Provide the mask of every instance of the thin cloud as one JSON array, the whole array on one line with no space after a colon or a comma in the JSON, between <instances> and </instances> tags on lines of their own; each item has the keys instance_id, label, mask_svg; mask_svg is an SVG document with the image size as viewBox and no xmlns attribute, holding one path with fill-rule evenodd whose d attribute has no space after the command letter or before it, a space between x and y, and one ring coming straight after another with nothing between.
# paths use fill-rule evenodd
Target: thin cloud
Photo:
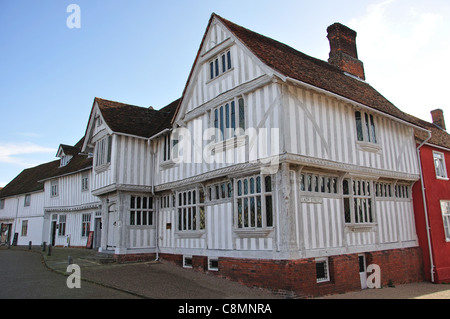
<instances>
[{"instance_id":1,"label":"thin cloud","mask_svg":"<svg viewBox=\"0 0 450 319\"><path fill-rule=\"evenodd\" d=\"M22 166L28 166L36 164L36 160L27 159L25 155L38 154L55 153L55 149L41 146L32 143L26 142L24 143L0 143L0 163L14 164Z\"/></svg>"}]
</instances>

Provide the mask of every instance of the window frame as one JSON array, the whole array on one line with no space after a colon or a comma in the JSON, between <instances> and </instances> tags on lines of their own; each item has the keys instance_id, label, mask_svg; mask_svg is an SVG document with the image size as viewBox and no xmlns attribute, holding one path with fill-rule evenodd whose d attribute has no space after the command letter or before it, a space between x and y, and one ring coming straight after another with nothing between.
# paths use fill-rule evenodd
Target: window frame
<instances>
[{"instance_id":1,"label":"window frame","mask_svg":"<svg viewBox=\"0 0 450 319\"><path fill-rule=\"evenodd\" d=\"M27 236L28 228L28 220L22 220L21 235L22 237L26 237Z\"/></svg>"},{"instance_id":2,"label":"window frame","mask_svg":"<svg viewBox=\"0 0 450 319\"><path fill-rule=\"evenodd\" d=\"M58 236L64 236L66 235L66 231L67 215L65 214L60 214L62 215L58 215Z\"/></svg>"},{"instance_id":3,"label":"window frame","mask_svg":"<svg viewBox=\"0 0 450 319\"><path fill-rule=\"evenodd\" d=\"M445 155L443 152L433 151L435 150L432 151L433 157L433 162L435 170L436 178L439 179L448 180L447 170L446 168ZM437 161L439 161L442 166L442 167L439 168L440 172L438 172L438 168L436 164ZM440 175L441 173L442 175L442 176Z\"/></svg>"},{"instance_id":4,"label":"window frame","mask_svg":"<svg viewBox=\"0 0 450 319\"><path fill-rule=\"evenodd\" d=\"M142 195L130 195L129 199L128 218L128 226L135 226L154 227L155 205L155 201L154 197L150 196Z\"/></svg>"},{"instance_id":5,"label":"window frame","mask_svg":"<svg viewBox=\"0 0 450 319\"><path fill-rule=\"evenodd\" d=\"M95 166L96 169L100 169L109 166L111 162L112 148L112 135L108 135L98 140L95 145L95 156L94 160Z\"/></svg>"},{"instance_id":6,"label":"window frame","mask_svg":"<svg viewBox=\"0 0 450 319\"><path fill-rule=\"evenodd\" d=\"M217 143L223 142L231 139L245 135L246 123L246 104L243 97L236 97L220 105L211 110L211 127L215 129L214 140Z\"/></svg>"},{"instance_id":7,"label":"window frame","mask_svg":"<svg viewBox=\"0 0 450 319\"><path fill-rule=\"evenodd\" d=\"M208 71L209 75L208 77L208 81L211 81L219 77L223 74L224 74L233 69L232 59L231 55L231 51L232 50L228 49L210 59L207 64L208 66Z\"/></svg>"},{"instance_id":8,"label":"window frame","mask_svg":"<svg viewBox=\"0 0 450 319\"><path fill-rule=\"evenodd\" d=\"M375 117L371 114L361 110L356 110L354 113L355 122L356 130L356 136L357 142L364 143L369 143L373 144L378 145L377 132Z\"/></svg>"},{"instance_id":9,"label":"window frame","mask_svg":"<svg viewBox=\"0 0 450 319\"><path fill-rule=\"evenodd\" d=\"M31 194L26 194L24 198L24 207L29 207L31 204Z\"/></svg>"},{"instance_id":10,"label":"window frame","mask_svg":"<svg viewBox=\"0 0 450 319\"><path fill-rule=\"evenodd\" d=\"M330 282L329 260L329 258L327 257L323 257L321 258L317 258L315 259L316 277L316 283L319 283ZM320 264L324 264L324 268L323 273L324 271L324 276L319 278L318 268L316 267Z\"/></svg>"},{"instance_id":11,"label":"window frame","mask_svg":"<svg viewBox=\"0 0 450 319\"><path fill-rule=\"evenodd\" d=\"M450 242L450 200L441 200L440 202L442 218L443 218L443 224L445 239L446 242Z\"/></svg>"},{"instance_id":12,"label":"window frame","mask_svg":"<svg viewBox=\"0 0 450 319\"><path fill-rule=\"evenodd\" d=\"M360 178L345 178L342 182L343 210L345 226L362 226L366 225L371 226L376 224L376 219L374 185L373 181ZM343 185L347 181L347 188Z\"/></svg>"},{"instance_id":13,"label":"window frame","mask_svg":"<svg viewBox=\"0 0 450 319\"><path fill-rule=\"evenodd\" d=\"M256 232L261 231L270 231L274 229L274 224L275 220L274 215L274 197L272 192L273 190L273 175L256 174L237 178L234 179L233 190L234 188L234 220L233 227L236 232L245 231ZM260 208L258 208L258 198L259 196ZM245 181L247 181L247 191L244 189L246 188ZM259 179L259 192L258 189L258 177ZM250 206L254 207L253 213ZM252 187L252 178L254 182ZM265 180L269 177L269 181Z\"/></svg>"},{"instance_id":14,"label":"window frame","mask_svg":"<svg viewBox=\"0 0 450 319\"><path fill-rule=\"evenodd\" d=\"M53 198L59 197L59 181L57 180L52 180L50 184L50 197Z\"/></svg>"},{"instance_id":15,"label":"window frame","mask_svg":"<svg viewBox=\"0 0 450 319\"><path fill-rule=\"evenodd\" d=\"M87 191L89 191L90 187L89 186L89 173L83 173L81 176L81 190L82 192Z\"/></svg>"},{"instance_id":16,"label":"window frame","mask_svg":"<svg viewBox=\"0 0 450 319\"><path fill-rule=\"evenodd\" d=\"M84 238L88 237L89 236L91 221L92 218L91 213L86 213L82 214L81 237Z\"/></svg>"},{"instance_id":17,"label":"window frame","mask_svg":"<svg viewBox=\"0 0 450 319\"><path fill-rule=\"evenodd\" d=\"M198 186L190 189L177 191L176 194L176 234L201 234L205 232L206 228L206 215L205 194L202 186Z\"/></svg>"}]
</instances>

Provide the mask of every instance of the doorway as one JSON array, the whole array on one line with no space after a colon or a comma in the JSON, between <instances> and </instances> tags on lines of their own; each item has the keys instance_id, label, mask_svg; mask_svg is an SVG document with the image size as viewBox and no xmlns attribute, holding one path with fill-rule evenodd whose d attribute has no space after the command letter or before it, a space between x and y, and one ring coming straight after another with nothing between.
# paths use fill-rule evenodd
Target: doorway
<instances>
[{"instance_id":1,"label":"doorway","mask_svg":"<svg viewBox=\"0 0 450 319\"><path fill-rule=\"evenodd\" d=\"M107 245L106 249L113 249L117 247L117 245L119 238L119 213L116 208L116 204L113 204L109 206L108 211L108 218L107 239Z\"/></svg>"},{"instance_id":2,"label":"doorway","mask_svg":"<svg viewBox=\"0 0 450 319\"><path fill-rule=\"evenodd\" d=\"M367 274L366 259L364 254L360 254L358 255L359 271L361 285L361 289L366 289L367 287Z\"/></svg>"}]
</instances>

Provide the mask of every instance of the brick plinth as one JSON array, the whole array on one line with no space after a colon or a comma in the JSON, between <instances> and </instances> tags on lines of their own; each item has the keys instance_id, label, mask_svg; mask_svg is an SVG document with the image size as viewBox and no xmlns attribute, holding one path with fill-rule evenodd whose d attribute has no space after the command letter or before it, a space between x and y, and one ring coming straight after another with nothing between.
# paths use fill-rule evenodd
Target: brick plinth
<instances>
[{"instance_id":1,"label":"brick plinth","mask_svg":"<svg viewBox=\"0 0 450 319\"><path fill-rule=\"evenodd\" d=\"M266 288L281 292L292 292L299 297L308 297L356 291L361 289L361 282L359 272L358 254L349 254L328 257L328 266L330 280L325 282L317 282L316 275L316 258L309 258L294 260L280 260L235 258L219 257L219 271L208 271L208 258L204 256L192 256L192 268L197 271L202 271L233 280L248 286ZM365 253L366 264L376 264L380 266L381 272L381 283L383 287L389 284L399 284L423 281L423 274L422 253L419 247L389 250ZM183 262L183 256L179 255L161 254L160 258L182 266Z\"/></svg>"}]
</instances>

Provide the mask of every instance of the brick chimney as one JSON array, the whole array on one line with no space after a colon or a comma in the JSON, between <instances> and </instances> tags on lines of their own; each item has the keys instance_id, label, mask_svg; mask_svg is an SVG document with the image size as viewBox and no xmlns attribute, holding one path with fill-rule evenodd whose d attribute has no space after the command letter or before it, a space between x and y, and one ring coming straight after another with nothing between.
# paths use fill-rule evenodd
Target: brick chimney
<instances>
[{"instance_id":1,"label":"brick chimney","mask_svg":"<svg viewBox=\"0 0 450 319\"><path fill-rule=\"evenodd\" d=\"M442 109L436 109L431 111L433 125L434 124L438 126L444 130L446 130L446 128Z\"/></svg>"},{"instance_id":2,"label":"brick chimney","mask_svg":"<svg viewBox=\"0 0 450 319\"><path fill-rule=\"evenodd\" d=\"M339 23L335 23L327 28L329 42L330 44L330 50L328 62L331 64L336 66L343 71L351 74L365 81L364 67L362 62L358 58L356 44L356 37L357 33L351 29Z\"/></svg>"}]
</instances>

